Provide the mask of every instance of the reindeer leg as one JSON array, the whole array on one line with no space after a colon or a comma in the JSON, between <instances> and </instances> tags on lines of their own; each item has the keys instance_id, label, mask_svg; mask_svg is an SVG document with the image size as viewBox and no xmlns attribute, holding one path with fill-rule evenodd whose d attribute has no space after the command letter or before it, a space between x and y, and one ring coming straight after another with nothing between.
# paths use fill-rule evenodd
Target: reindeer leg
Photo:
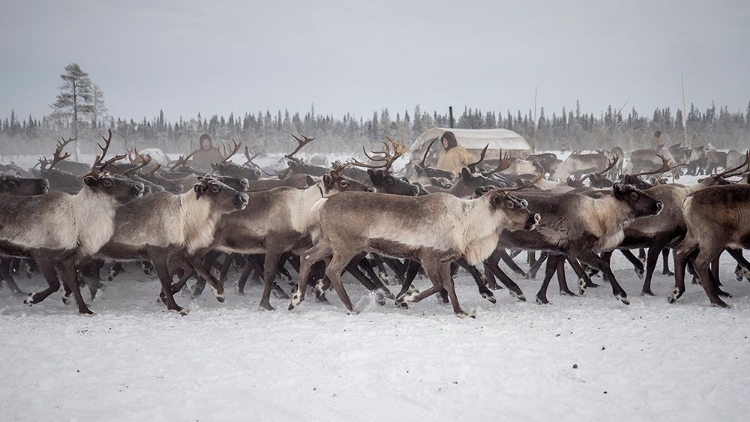
<instances>
[{"instance_id":1,"label":"reindeer leg","mask_svg":"<svg viewBox=\"0 0 750 422\"><path fill-rule=\"evenodd\" d=\"M403 308L408 308L408 302L419 292L415 289L412 289L412 283L422 266L419 262L411 260L407 260L407 268L406 277L401 290L396 297L396 305Z\"/></svg>"},{"instance_id":2,"label":"reindeer leg","mask_svg":"<svg viewBox=\"0 0 750 422\"><path fill-rule=\"evenodd\" d=\"M432 295L440 292L443 288L443 281L440 275L439 263L436 258L428 257L422 260L422 266L433 284L430 288L417 294L414 296L406 296L400 300L408 302L419 302Z\"/></svg>"},{"instance_id":3,"label":"reindeer leg","mask_svg":"<svg viewBox=\"0 0 750 422\"><path fill-rule=\"evenodd\" d=\"M183 315L187 315L187 310L177 305L172 292L172 278L170 275L168 266L169 258L169 252L167 249L149 246L147 246L146 249L147 254L153 265L162 287L161 295L162 293L166 302L167 309L171 311L175 311Z\"/></svg>"},{"instance_id":4,"label":"reindeer leg","mask_svg":"<svg viewBox=\"0 0 750 422\"><path fill-rule=\"evenodd\" d=\"M744 257L741 249L726 248L730 254L737 262L737 266L735 270L735 274L737 278L737 281L742 281L743 277L748 279L750 282L750 263Z\"/></svg>"},{"instance_id":5,"label":"reindeer leg","mask_svg":"<svg viewBox=\"0 0 750 422\"><path fill-rule=\"evenodd\" d=\"M482 275L476 267L469 264L464 258L459 258L461 259L456 260L456 264L464 269L471 274L478 288L480 295L487 300L492 303L496 303L496 299L493 294L491 290L487 287L487 281L483 274Z\"/></svg>"},{"instance_id":6,"label":"reindeer leg","mask_svg":"<svg viewBox=\"0 0 750 422\"><path fill-rule=\"evenodd\" d=\"M225 292L223 284L213 276L207 268L203 266L203 265L198 257L190 257L186 256L186 258L193 268L203 279L208 281L211 285L213 294L217 300L222 303L225 301Z\"/></svg>"},{"instance_id":7,"label":"reindeer leg","mask_svg":"<svg viewBox=\"0 0 750 422\"><path fill-rule=\"evenodd\" d=\"M664 250L662 245L656 243L651 245L648 250L646 271L646 275L643 286L642 291L642 295L654 296L654 294L651 290L651 284L652 278L656 265L660 253Z\"/></svg>"},{"instance_id":8,"label":"reindeer leg","mask_svg":"<svg viewBox=\"0 0 750 422\"><path fill-rule=\"evenodd\" d=\"M642 261L637 257L628 249L619 249L622 254L627 258L629 262L631 262L634 267L634 271L639 279L643 279L644 275L644 268L643 264L646 260ZM605 252L605 254L610 254L613 252Z\"/></svg>"},{"instance_id":9,"label":"reindeer leg","mask_svg":"<svg viewBox=\"0 0 750 422\"><path fill-rule=\"evenodd\" d=\"M668 255L669 257L669 248L664 248L662 251L663 266L662 275L672 276L676 275L669 269Z\"/></svg>"},{"instance_id":10,"label":"reindeer leg","mask_svg":"<svg viewBox=\"0 0 750 422\"><path fill-rule=\"evenodd\" d=\"M539 259L536 260L529 270L527 277L528 278L535 279L538 271L546 260L547 260L549 256L549 252L545 252L547 251L541 253Z\"/></svg>"},{"instance_id":11,"label":"reindeer leg","mask_svg":"<svg viewBox=\"0 0 750 422\"><path fill-rule=\"evenodd\" d=\"M212 269L221 253L222 252L212 251L207 253L203 259L203 264L201 264L201 268L205 269L205 273L210 274ZM192 299L199 297L202 293L205 287L207 278L199 270L198 272L199 277L193 288L192 293ZM194 260L190 260L191 265L197 270Z\"/></svg>"},{"instance_id":12,"label":"reindeer leg","mask_svg":"<svg viewBox=\"0 0 750 422\"><path fill-rule=\"evenodd\" d=\"M489 270L492 274L498 278L508 289L510 296L515 298L521 301L526 301L525 297L519 286L495 263L490 263L485 260L485 269Z\"/></svg>"},{"instance_id":13,"label":"reindeer leg","mask_svg":"<svg viewBox=\"0 0 750 422\"><path fill-rule=\"evenodd\" d=\"M515 273L523 277L527 277L527 273L520 268L513 260L508 254L506 250L501 248L495 249L504 263Z\"/></svg>"},{"instance_id":14,"label":"reindeer leg","mask_svg":"<svg viewBox=\"0 0 750 422\"><path fill-rule=\"evenodd\" d=\"M450 266L450 262L443 262L439 268L439 276L441 277L445 290L447 290L454 312L459 318L464 318L468 317L475 318L475 314L465 312L459 305L452 274Z\"/></svg>"},{"instance_id":15,"label":"reindeer leg","mask_svg":"<svg viewBox=\"0 0 750 422\"><path fill-rule=\"evenodd\" d=\"M14 296L25 297L27 294L22 291L16 283L11 274L10 267L11 267L12 259L10 258L2 258L0 261L0 277L7 285L9 289Z\"/></svg>"},{"instance_id":16,"label":"reindeer leg","mask_svg":"<svg viewBox=\"0 0 750 422\"><path fill-rule=\"evenodd\" d=\"M376 295L376 300L379 305L384 306L385 304L385 297L382 292L382 290L379 291L379 287L366 275L361 271L356 261L360 261L361 258L356 257L350 262L349 262L345 268L345 271L348 271L353 276L368 290L372 293Z\"/></svg>"},{"instance_id":17,"label":"reindeer leg","mask_svg":"<svg viewBox=\"0 0 750 422\"><path fill-rule=\"evenodd\" d=\"M728 309L729 305L720 299L717 289L714 283L710 269L710 263L714 260L716 255L720 255L723 248L718 250L710 245L721 244L720 241L712 242L707 239L702 245L694 262L696 271L700 280L701 284L709 299L712 305Z\"/></svg>"},{"instance_id":18,"label":"reindeer leg","mask_svg":"<svg viewBox=\"0 0 750 422\"><path fill-rule=\"evenodd\" d=\"M84 301L76 273L75 264L76 260L75 255L72 253L67 256L61 258L59 262L62 277L64 282L72 291L78 305L80 314L87 315L92 315L93 313L88 307Z\"/></svg>"},{"instance_id":19,"label":"reindeer leg","mask_svg":"<svg viewBox=\"0 0 750 422\"><path fill-rule=\"evenodd\" d=\"M560 292L560 295L575 296L575 294L568 288L566 279L565 270L565 265L566 259L562 259L557 263L556 270ZM567 259L570 261L570 258Z\"/></svg>"},{"instance_id":20,"label":"reindeer leg","mask_svg":"<svg viewBox=\"0 0 750 422\"><path fill-rule=\"evenodd\" d=\"M232 262L235 254L231 253L233 254L226 254L225 258L222 264L219 277L218 279L221 283L225 283L227 279L228 273L231 267Z\"/></svg>"},{"instance_id":21,"label":"reindeer leg","mask_svg":"<svg viewBox=\"0 0 750 422\"><path fill-rule=\"evenodd\" d=\"M304 301L312 267L315 263L331 256L333 252L330 244L326 239L322 239L321 241L310 249L306 251L300 256L299 279L297 288L293 292L288 309L291 310Z\"/></svg>"},{"instance_id":22,"label":"reindeer leg","mask_svg":"<svg viewBox=\"0 0 750 422\"><path fill-rule=\"evenodd\" d=\"M285 279L289 285L296 286L296 284L292 282L292 278L291 273L287 270L285 266L286 262L291 262L290 255L287 251L287 253L283 254L277 266L277 270L278 274L281 279ZM296 271L299 272L299 268L297 267Z\"/></svg>"},{"instance_id":23,"label":"reindeer leg","mask_svg":"<svg viewBox=\"0 0 750 422\"><path fill-rule=\"evenodd\" d=\"M365 255L359 262L359 266L364 269L370 281L374 284L376 289L380 289L385 297L389 299L395 299L395 297L391 291L384 285L382 280L374 271L371 265L369 265L369 259L368 261Z\"/></svg>"},{"instance_id":24,"label":"reindeer leg","mask_svg":"<svg viewBox=\"0 0 750 422\"><path fill-rule=\"evenodd\" d=\"M564 256L559 254L548 253L547 264L545 270L545 276L542 283L541 287L536 296L537 304L549 304L546 294L548 287L552 277L555 273L557 269L560 260L564 260Z\"/></svg>"},{"instance_id":25,"label":"reindeer leg","mask_svg":"<svg viewBox=\"0 0 750 422\"><path fill-rule=\"evenodd\" d=\"M490 256L485 260L483 264L485 269L485 276L487 280L487 286L492 290L498 290L502 288L497 284L496 276L494 270L494 268L500 269L498 265L500 260L501 248L496 248Z\"/></svg>"},{"instance_id":26,"label":"reindeer leg","mask_svg":"<svg viewBox=\"0 0 750 422\"><path fill-rule=\"evenodd\" d=\"M237 295L244 295L244 288L247 281L250 275L253 270L254 266L253 262L251 262L252 258L248 257L243 268L242 272L239 277L237 283Z\"/></svg>"},{"instance_id":27,"label":"reindeer leg","mask_svg":"<svg viewBox=\"0 0 750 422\"><path fill-rule=\"evenodd\" d=\"M40 303L53 293L60 290L61 285L56 272L53 259L51 257L43 256L35 256L34 259L37 263L43 276L48 284L48 288L41 292L30 293L23 302L26 304L31 305Z\"/></svg>"},{"instance_id":28,"label":"reindeer leg","mask_svg":"<svg viewBox=\"0 0 750 422\"><path fill-rule=\"evenodd\" d=\"M341 275L347 264L353 259L356 254L350 251L346 251L339 255L334 254L326 268L326 274L330 280L340 299L347 309L350 314L357 314L359 313L354 307L346 291L343 286L341 279Z\"/></svg>"},{"instance_id":29,"label":"reindeer leg","mask_svg":"<svg viewBox=\"0 0 750 422\"><path fill-rule=\"evenodd\" d=\"M584 294L586 289L599 287L600 286L592 282L587 273L580 264L578 260L568 257L567 260L571 267L579 278L578 277L579 294L582 295Z\"/></svg>"},{"instance_id":30,"label":"reindeer leg","mask_svg":"<svg viewBox=\"0 0 750 422\"><path fill-rule=\"evenodd\" d=\"M627 294L617 281L608 263L597 255L592 251L584 251L579 255L579 259L585 263L602 272L605 279L609 281L612 286L614 296L623 303L629 305L630 303Z\"/></svg>"},{"instance_id":31,"label":"reindeer leg","mask_svg":"<svg viewBox=\"0 0 750 422\"><path fill-rule=\"evenodd\" d=\"M260 304L261 308L271 311L276 310L270 303L270 296L276 274L276 270L280 256L284 252L268 249L266 252L263 265L264 269L264 288Z\"/></svg>"}]
</instances>

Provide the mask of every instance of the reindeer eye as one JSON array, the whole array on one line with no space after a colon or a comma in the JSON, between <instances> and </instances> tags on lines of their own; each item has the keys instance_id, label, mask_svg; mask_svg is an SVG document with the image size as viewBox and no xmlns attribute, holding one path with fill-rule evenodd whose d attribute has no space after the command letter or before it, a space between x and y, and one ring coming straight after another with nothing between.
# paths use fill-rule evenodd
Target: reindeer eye
<instances>
[{"instance_id":1,"label":"reindeer eye","mask_svg":"<svg viewBox=\"0 0 750 422\"><path fill-rule=\"evenodd\" d=\"M107 179L103 179L101 182L103 186L108 188L113 186L113 182L111 179L105 178Z\"/></svg>"},{"instance_id":2,"label":"reindeer eye","mask_svg":"<svg viewBox=\"0 0 750 422\"><path fill-rule=\"evenodd\" d=\"M521 203L523 207L528 207L528 201L526 200L521 200Z\"/></svg>"},{"instance_id":3,"label":"reindeer eye","mask_svg":"<svg viewBox=\"0 0 750 422\"><path fill-rule=\"evenodd\" d=\"M389 185L393 185L394 183L394 182L392 178L388 178L387 177L386 182Z\"/></svg>"},{"instance_id":4,"label":"reindeer eye","mask_svg":"<svg viewBox=\"0 0 750 422\"><path fill-rule=\"evenodd\" d=\"M211 193L216 194L218 194L220 191L221 193L221 187L217 185L211 185L210 189Z\"/></svg>"},{"instance_id":5,"label":"reindeer eye","mask_svg":"<svg viewBox=\"0 0 750 422\"><path fill-rule=\"evenodd\" d=\"M341 180L340 183L339 183L342 188L346 188L349 187L349 183L345 180Z\"/></svg>"},{"instance_id":6,"label":"reindeer eye","mask_svg":"<svg viewBox=\"0 0 750 422\"><path fill-rule=\"evenodd\" d=\"M510 209L512 209L516 206L515 205L512 200L507 200L506 203L506 207Z\"/></svg>"},{"instance_id":7,"label":"reindeer eye","mask_svg":"<svg viewBox=\"0 0 750 422\"><path fill-rule=\"evenodd\" d=\"M630 195L631 199L635 200L638 199L639 196L637 192L631 192Z\"/></svg>"}]
</instances>

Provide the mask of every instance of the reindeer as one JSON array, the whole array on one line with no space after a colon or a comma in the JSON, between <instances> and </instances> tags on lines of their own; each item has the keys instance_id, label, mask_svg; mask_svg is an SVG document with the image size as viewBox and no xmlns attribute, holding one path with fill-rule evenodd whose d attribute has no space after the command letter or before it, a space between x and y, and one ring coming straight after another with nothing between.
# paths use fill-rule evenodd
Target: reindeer
<instances>
[{"instance_id":1,"label":"reindeer","mask_svg":"<svg viewBox=\"0 0 750 422\"><path fill-rule=\"evenodd\" d=\"M594 154L572 154L551 173L550 179L566 179L571 175L579 177L584 174L591 172L597 172L604 168L608 165L608 159L606 154L598 152Z\"/></svg>"},{"instance_id":2,"label":"reindeer","mask_svg":"<svg viewBox=\"0 0 750 422\"><path fill-rule=\"evenodd\" d=\"M322 238L314 247L304 252L301 261L299 285L290 302L290 311L304 300L309 269L315 262L331 257L325 272L350 314L357 313L341 282L341 272L349 261L358 254L366 251L420 262L433 283L433 287L405 300L418 302L446 287L455 314L460 317L472 316L461 309L454 289L450 266L450 262L463 257L471 266L481 262L492 252L503 230L531 230L539 223L540 217L527 209L524 203L507 192L511 189L496 189L479 199L467 200L443 193L412 197L389 195L365 195L355 192L348 192L320 200L316 206L319 211Z\"/></svg>"},{"instance_id":3,"label":"reindeer","mask_svg":"<svg viewBox=\"0 0 750 422\"><path fill-rule=\"evenodd\" d=\"M504 232L497 249L515 248L519 249L548 251L552 253L548 258L544 281L537 295L537 302L543 304L548 303L546 292L552 276L557 272L561 287L561 292L571 294L565 285L563 266L566 254L569 258L580 261L602 272L612 285L614 297L625 304L630 304L627 294L617 282L607 261L599 257L597 253L609 251L618 246L624 237L623 229L633 223L637 218L659 214L663 206L659 201L629 185L618 184L613 185L612 195L598 195L594 197L572 192L561 194L533 193L519 193L518 196L528 202L530 208L536 210L544 217L537 230L530 232ZM578 268L574 266L579 277L579 288L582 293L586 289L585 277ZM495 267L500 258L494 254L487 262Z\"/></svg>"},{"instance_id":4,"label":"reindeer","mask_svg":"<svg viewBox=\"0 0 750 422\"><path fill-rule=\"evenodd\" d=\"M383 163L378 165L365 163L359 161L355 159L351 161L351 165L358 167L366 168L369 180L377 191L381 193L387 193L399 195L418 195L421 189L416 185L412 184L406 179L395 177L392 173L392 164L406 152L406 148L403 144L388 137L386 138L390 144L384 142L385 149L380 151L371 151L373 156L369 155L363 146L364 153L371 161ZM394 151L391 154L391 145ZM381 157L374 154L383 154Z\"/></svg>"},{"instance_id":5,"label":"reindeer","mask_svg":"<svg viewBox=\"0 0 750 422\"><path fill-rule=\"evenodd\" d=\"M693 192L684 200L683 210L687 231L684 239L675 250L675 286L671 289L668 301L673 304L685 292L684 277L686 260L692 259L698 278L712 305L725 308L730 306L719 297L719 295L728 295L717 288L718 280L710 270L710 264L718 259L723 249L728 248L737 259L741 259L741 249L750 247L750 223L744 210L750 209L750 185L744 184L713 186ZM744 162L740 167L728 170L724 173L730 173L750 164L750 150Z\"/></svg>"},{"instance_id":6,"label":"reindeer","mask_svg":"<svg viewBox=\"0 0 750 422\"><path fill-rule=\"evenodd\" d=\"M613 182L604 175L614 168L618 162L620 157L616 155L613 159L609 160L606 168L599 172L591 173L584 176L580 179L576 180L571 176L568 177L567 182L568 186L579 188L583 187L583 183L586 179L590 179L590 186L596 188L608 188L613 186Z\"/></svg>"},{"instance_id":7,"label":"reindeer","mask_svg":"<svg viewBox=\"0 0 750 422\"><path fill-rule=\"evenodd\" d=\"M437 137L432 139L425 151L422 160L419 164L414 164L413 168L416 174L416 179L421 183L427 183L428 178L444 178L448 180L453 180L455 176L452 171L447 171L435 168L427 165L426 160L432 145L441 138Z\"/></svg>"},{"instance_id":8,"label":"reindeer","mask_svg":"<svg viewBox=\"0 0 750 422\"><path fill-rule=\"evenodd\" d=\"M344 191L353 190L366 191L370 188L352 179L346 178L336 171L330 171L321 181L303 190L285 187L249 193L249 204L246 209L223 216L218 223L213 243L207 248L227 253L264 254L264 289L260 304L263 309L274 310L270 303L270 295L280 257L287 252L299 253L309 248L314 240L318 236L317 219L312 210L313 205L319 198L332 196ZM203 285L197 285L195 290L200 291Z\"/></svg>"},{"instance_id":9,"label":"reindeer","mask_svg":"<svg viewBox=\"0 0 750 422\"><path fill-rule=\"evenodd\" d=\"M182 256L194 267L198 267L199 273L208 274L200 265L195 255L213 242L215 227L222 216L230 212L246 209L249 195L239 192L212 176L206 176L200 178L191 191L180 195L175 195L165 192L156 193L130 202L118 208L115 217L115 230L110 240L95 254L95 258L107 260L147 260L151 261L161 282L167 309L182 313L186 312L174 301L168 264L170 259ZM223 302L224 298L223 286L211 277L213 291L218 300Z\"/></svg>"},{"instance_id":10,"label":"reindeer","mask_svg":"<svg viewBox=\"0 0 750 422\"><path fill-rule=\"evenodd\" d=\"M126 157L117 156L103 162L111 142L112 133L110 129L108 138L104 138L106 147L98 146L103 151L96 159L89 172L82 177L85 186L76 195L54 192L43 195L27 197L0 197L0 249L7 255L18 257L32 257L38 264L49 285L44 292L30 294L26 300L27 304L38 303L60 287L55 271L55 265L59 265L64 283L73 291L81 314L92 314L83 300L77 280L75 266L77 260L94 255L102 246L108 242L114 231L114 220L116 209L120 204L142 195L143 185L124 176L109 173L105 170L108 164Z\"/></svg>"}]
</instances>

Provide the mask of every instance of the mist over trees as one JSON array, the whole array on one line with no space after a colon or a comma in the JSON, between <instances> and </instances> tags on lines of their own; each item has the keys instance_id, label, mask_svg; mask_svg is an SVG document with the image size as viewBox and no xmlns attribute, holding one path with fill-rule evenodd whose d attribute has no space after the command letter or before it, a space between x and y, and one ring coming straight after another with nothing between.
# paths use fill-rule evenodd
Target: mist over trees
<instances>
[{"instance_id":1,"label":"mist over trees","mask_svg":"<svg viewBox=\"0 0 750 422\"><path fill-rule=\"evenodd\" d=\"M337 152L360 154L362 146L378 148L387 135L409 144L424 131L434 126L449 127L448 113L423 111L418 104L414 109L394 112L387 109L376 111L367 119L348 113L341 118L317 113L313 107L305 113L276 110L225 116L198 114L192 117L181 117L175 121L167 121L162 110L158 116L136 120L107 116L100 88L92 84L92 91L99 92L101 104L96 106L95 94L90 94L86 118L76 121L82 152L95 153L95 141L109 128L113 129L118 147L159 148L171 153L185 153L197 148L199 135L209 133L217 144L231 139L242 140L256 150L270 152L289 152L296 144L289 134L298 133L318 139L306 148L306 152ZM628 150L649 147L654 130L661 130L664 144L684 143L682 110L659 108L648 114L642 114L633 108L620 112L612 106L598 114L582 113L577 102L574 108L551 111L541 108L535 123L533 111L485 111L466 107L455 116L455 126L459 128L508 128L520 134L539 150L560 150L563 145L572 150L608 149L616 145ZM50 153L57 138L74 136L75 122L70 119L61 119L56 113L38 118L31 116L21 118L13 112L0 123L0 155L7 156ZM714 104L703 110L691 104L687 117L687 126L690 145L712 145L720 149L746 149L750 142L750 102L746 110L734 112L723 106L717 108Z\"/></svg>"}]
</instances>

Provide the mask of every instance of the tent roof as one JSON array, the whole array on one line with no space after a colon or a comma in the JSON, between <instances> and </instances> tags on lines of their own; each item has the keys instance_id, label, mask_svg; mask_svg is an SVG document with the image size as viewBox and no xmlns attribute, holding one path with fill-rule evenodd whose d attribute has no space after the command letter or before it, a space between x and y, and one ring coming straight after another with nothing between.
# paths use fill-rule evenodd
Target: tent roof
<instances>
[{"instance_id":1,"label":"tent roof","mask_svg":"<svg viewBox=\"0 0 750 422\"><path fill-rule=\"evenodd\" d=\"M481 150L489 143L490 145L489 150L511 150L532 151L526 140L520 135L513 131L505 129L469 129L441 128L437 127L428 130L418 137L412 145L410 151L414 152L419 150L433 139L439 137L446 131L452 131L455 135L459 144L468 150Z\"/></svg>"}]
</instances>

